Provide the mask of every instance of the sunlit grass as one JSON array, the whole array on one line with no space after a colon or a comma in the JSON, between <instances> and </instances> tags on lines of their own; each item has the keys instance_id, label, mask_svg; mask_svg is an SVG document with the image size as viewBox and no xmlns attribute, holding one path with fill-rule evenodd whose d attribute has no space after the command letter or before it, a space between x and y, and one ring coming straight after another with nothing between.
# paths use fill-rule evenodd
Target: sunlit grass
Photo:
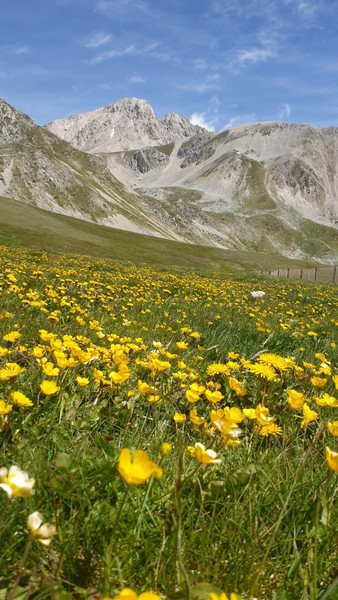
<instances>
[{"instance_id":1,"label":"sunlit grass","mask_svg":"<svg viewBox=\"0 0 338 600\"><path fill-rule=\"evenodd\" d=\"M338 542L336 459L338 428L337 321L338 295L335 286L249 278L225 278L215 271L212 277L78 256L1 248L0 297L0 435L1 453L0 490L1 530L0 587L14 597L21 592L55 598L115 598L125 587L137 595L151 592L165 598L208 598L211 593L239 593L241 597L266 599L325 598L335 587ZM8 471L14 465L23 470L23 487L34 479L34 495L14 493ZM36 517L26 520L38 510L52 529L41 530ZM255 298L252 291L265 291Z\"/></svg>"}]
</instances>

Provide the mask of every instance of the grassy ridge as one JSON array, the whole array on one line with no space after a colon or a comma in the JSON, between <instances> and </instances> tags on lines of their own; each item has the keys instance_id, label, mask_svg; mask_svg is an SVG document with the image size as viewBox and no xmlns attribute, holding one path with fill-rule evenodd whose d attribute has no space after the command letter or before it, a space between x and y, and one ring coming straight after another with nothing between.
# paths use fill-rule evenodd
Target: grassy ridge
<instances>
[{"instance_id":1,"label":"grassy ridge","mask_svg":"<svg viewBox=\"0 0 338 600\"><path fill-rule=\"evenodd\" d=\"M218 270L231 270L235 267L248 270L254 268L258 270L291 266L313 266L308 261L292 260L276 255L259 252L246 252L225 250L217 248L186 244L106 227L50 212L0 196L0 242L59 252L71 252L120 260L129 260L139 264L146 263L156 266L174 266L211 272Z\"/></svg>"}]
</instances>

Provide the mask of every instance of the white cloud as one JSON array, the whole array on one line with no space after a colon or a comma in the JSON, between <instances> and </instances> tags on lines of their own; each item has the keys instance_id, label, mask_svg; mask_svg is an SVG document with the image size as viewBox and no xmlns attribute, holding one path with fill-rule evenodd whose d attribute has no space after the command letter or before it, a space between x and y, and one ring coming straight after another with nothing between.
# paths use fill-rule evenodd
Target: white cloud
<instances>
[{"instance_id":1,"label":"white cloud","mask_svg":"<svg viewBox=\"0 0 338 600\"><path fill-rule=\"evenodd\" d=\"M206 113L202 113L194 112L190 117L189 119L192 124L200 126L210 131L215 131L214 125L213 121L207 121L206 118Z\"/></svg>"},{"instance_id":2,"label":"white cloud","mask_svg":"<svg viewBox=\"0 0 338 600\"><path fill-rule=\"evenodd\" d=\"M117 15L131 11L133 12L136 10L147 11L148 7L147 3L142 0L99 0L97 7L99 11L106 13L108 12Z\"/></svg>"},{"instance_id":3,"label":"white cloud","mask_svg":"<svg viewBox=\"0 0 338 600\"><path fill-rule=\"evenodd\" d=\"M218 86L216 86L214 82L210 82L212 83L193 83L181 84L177 84L176 88L179 90L184 91L200 93L202 94L207 92L211 90L215 90Z\"/></svg>"},{"instance_id":4,"label":"white cloud","mask_svg":"<svg viewBox=\"0 0 338 600\"><path fill-rule=\"evenodd\" d=\"M132 75L129 80L131 83L140 84L145 84L147 81L148 80L144 77L139 75Z\"/></svg>"},{"instance_id":5,"label":"white cloud","mask_svg":"<svg viewBox=\"0 0 338 600\"><path fill-rule=\"evenodd\" d=\"M239 65L245 65L245 63L251 63L264 62L270 58L274 58L276 56L276 52L271 48L250 48L248 49L239 51L235 62Z\"/></svg>"},{"instance_id":6,"label":"white cloud","mask_svg":"<svg viewBox=\"0 0 338 600\"><path fill-rule=\"evenodd\" d=\"M29 48L26 46L21 46L19 47L10 49L9 52L10 54L19 55L27 54L29 52Z\"/></svg>"},{"instance_id":7,"label":"white cloud","mask_svg":"<svg viewBox=\"0 0 338 600\"><path fill-rule=\"evenodd\" d=\"M278 114L278 118L280 119L284 119L289 117L291 113L291 107L289 103L284 103L279 113Z\"/></svg>"},{"instance_id":8,"label":"white cloud","mask_svg":"<svg viewBox=\"0 0 338 600\"><path fill-rule=\"evenodd\" d=\"M97 48L112 41L112 34L98 33L85 43L84 46L88 48Z\"/></svg>"},{"instance_id":9,"label":"white cloud","mask_svg":"<svg viewBox=\"0 0 338 600\"><path fill-rule=\"evenodd\" d=\"M320 0L284 0L284 3L291 6L302 18L309 19L313 19L317 14L321 8L320 4Z\"/></svg>"},{"instance_id":10,"label":"white cloud","mask_svg":"<svg viewBox=\"0 0 338 600\"><path fill-rule=\"evenodd\" d=\"M110 59L118 58L129 55L153 55L153 50L159 45L156 43L148 45L144 48L138 48L134 45L131 45L123 49L107 51L97 55L91 59L90 64L97 64Z\"/></svg>"},{"instance_id":11,"label":"white cloud","mask_svg":"<svg viewBox=\"0 0 338 600\"><path fill-rule=\"evenodd\" d=\"M196 70L203 70L207 69L207 63L205 59L197 59L193 60L193 69Z\"/></svg>"},{"instance_id":12,"label":"white cloud","mask_svg":"<svg viewBox=\"0 0 338 600\"><path fill-rule=\"evenodd\" d=\"M252 113L250 114L237 115L233 117L224 125L223 130L230 129L231 129L240 125L249 123L257 121L256 114Z\"/></svg>"},{"instance_id":13,"label":"white cloud","mask_svg":"<svg viewBox=\"0 0 338 600\"><path fill-rule=\"evenodd\" d=\"M216 81L220 79L220 75L219 73L215 73L215 74L208 75L207 78L210 81Z\"/></svg>"}]
</instances>

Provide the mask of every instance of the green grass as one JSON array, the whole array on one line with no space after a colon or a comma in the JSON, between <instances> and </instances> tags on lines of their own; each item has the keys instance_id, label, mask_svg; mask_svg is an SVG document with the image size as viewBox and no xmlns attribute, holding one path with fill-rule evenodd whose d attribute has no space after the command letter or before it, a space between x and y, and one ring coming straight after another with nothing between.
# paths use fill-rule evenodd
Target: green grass
<instances>
[{"instance_id":1,"label":"green grass","mask_svg":"<svg viewBox=\"0 0 338 600\"><path fill-rule=\"evenodd\" d=\"M337 479L325 462L324 446L338 447L334 436L327 431L327 421L335 421L337 408L318 404L316 397L338 397L335 388L338 296L337 287L261 278L244 274L197 274L181 268L138 266L97 257L49 253L34 246L26 247L1 247L0 292L0 398L12 404L12 391L20 391L33 401L31 407L14 406L7 416L0 414L1 467L17 465L35 479L35 495L29 498L10 498L0 488L0 595L11 589L16 597L70 600L115 597L122 588L130 587L139 593L152 590L165 599L207 600L210 592L237 592L245 599L292 600L324 600L337 594L336 570L338 545ZM247 418L239 424L241 445L227 445L232 439L219 432L228 422L220 412L213 428L209 412L223 408L254 409L263 404L280 429L280 435L263 435L259 422ZM162 478L127 487L117 468L121 448L143 449L163 471ZM57 532L48 549L34 541L24 561L27 516L38 509L46 521L55 525ZM318 416L302 428L303 411L291 409L287 401L289 388L300 392ZM202 464L186 450L199 442L216 452L220 463ZM213 405L203 390L193 404L185 394L193 383L221 392L223 399ZM266 378L254 373L264 352L274 353L275 366ZM45 380L55 381L59 389L48 397L39 386ZM156 389L159 402L151 402L151 392L140 391L139 380ZM173 445L170 454L161 457L160 446L164 441ZM210 373L214 363L227 366L228 373ZM236 379L247 395L240 395L232 387L230 376ZM263 288L266 297L255 301L249 292ZM190 419L193 408L205 422L198 426ZM21 372L8 378L6 373L15 363ZM175 423L175 412L186 415L185 423ZM88 377L88 386L80 387L76 377ZM46 374L48 360L59 373ZM313 376L325 380L324 387L316 387ZM19 332L19 340L5 339L10 332ZM39 220L41 236L47 231L47 224ZM119 384L112 375L127 375Z\"/></svg>"},{"instance_id":2,"label":"green grass","mask_svg":"<svg viewBox=\"0 0 338 600\"><path fill-rule=\"evenodd\" d=\"M308 261L293 261L277 255L257 252L228 251L216 248L181 243L106 227L50 212L5 198L0 196L0 242L59 252L71 252L126 261L132 261L139 264L145 263L156 266L171 267L184 267L188 269L195 269L208 273L218 270L231 270L235 269L256 270L292 266L312 266Z\"/></svg>"}]
</instances>

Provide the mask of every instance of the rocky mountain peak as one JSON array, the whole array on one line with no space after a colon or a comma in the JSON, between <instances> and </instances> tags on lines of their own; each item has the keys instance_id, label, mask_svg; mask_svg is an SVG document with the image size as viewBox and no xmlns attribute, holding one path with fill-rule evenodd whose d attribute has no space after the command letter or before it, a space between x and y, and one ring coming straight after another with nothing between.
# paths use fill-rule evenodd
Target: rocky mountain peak
<instances>
[{"instance_id":1,"label":"rocky mountain peak","mask_svg":"<svg viewBox=\"0 0 338 600\"><path fill-rule=\"evenodd\" d=\"M32 128L36 126L35 122L31 118L17 110L9 104L2 98L0 98L0 143L3 144L9 142L15 142L22 139L23 129Z\"/></svg>"},{"instance_id":2,"label":"rocky mountain peak","mask_svg":"<svg viewBox=\"0 0 338 600\"><path fill-rule=\"evenodd\" d=\"M96 110L67 118L54 121L46 125L48 129L77 148L92 153L106 153L127 150L134 150L146 147L162 145L181 140L204 130L200 127L192 125L187 118L173 113L168 114L163 120L157 118L151 105L145 99L131 98L125 98L117 102Z\"/></svg>"}]
</instances>

